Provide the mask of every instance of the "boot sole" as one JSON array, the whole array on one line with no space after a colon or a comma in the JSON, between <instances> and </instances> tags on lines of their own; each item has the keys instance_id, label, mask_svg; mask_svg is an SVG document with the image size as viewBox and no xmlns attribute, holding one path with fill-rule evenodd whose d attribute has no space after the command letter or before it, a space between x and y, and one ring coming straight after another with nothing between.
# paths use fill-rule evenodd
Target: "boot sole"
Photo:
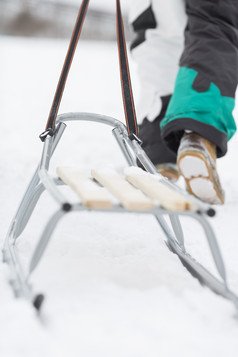
<instances>
[{"instance_id":1,"label":"boot sole","mask_svg":"<svg viewBox=\"0 0 238 357\"><path fill-rule=\"evenodd\" d=\"M184 177L187 186L188 192L192 194L198 198L208 203L213 204L224 204L224 195L218 179L216 179L215 175L214 170L209 164L207 158L200 152L184 152L179 155L178 160L178 166L180 174Z\"/></svg>"},{"instance_id":2,"label":"boot sole","mask_svg":"<svg viewBox=\"0 0 238 357\"><path fill-rule=\"evenodd\" d=\"M174 183L178 181L180 175L178 171L177 166L176 164L158 164L160 165L156 165L156 167L159 173L165 177L169 179L169 181L170 181Z\"/></svg>"}]
</instances>

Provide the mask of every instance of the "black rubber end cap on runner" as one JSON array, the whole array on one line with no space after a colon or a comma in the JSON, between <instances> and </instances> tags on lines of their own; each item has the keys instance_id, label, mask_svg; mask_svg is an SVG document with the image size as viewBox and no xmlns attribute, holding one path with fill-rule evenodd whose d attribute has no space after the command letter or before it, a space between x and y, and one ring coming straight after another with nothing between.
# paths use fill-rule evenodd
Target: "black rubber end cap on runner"
<instances>
[{"instance_id":1,"label":"black rubber end cap on runner","mask_svg":"<svg viewBox=\"0 0 238 357\"><path fill-rule=\"evenodd\" d=\"M33 305L37 311L40 311L40 309L44 300L44 296L43 294L40 294L36 295L36 296L33 301Z\"/></svg>"},{"instance_id":2,"label":"black rubber end cap on runner","mask_svg":"<svg viewBox=\"0 0 238 357\"><path fill-rule=\"evenodd\" d=\"M62 206L63 211L68 212L70 211L72 207L70 203L64 203Z\"/></svg>"},{"instance_id":3,"label":"black rubber end cap on runner","mask_svg":"<svg viewBox=\"0 0 238 357\"><path fill-rule=\"evenodd\" d=\"M205 212L209 217L214 217L216 215L216 211L212 208L210 208L206 211ZM204 212L203 211L199 210L197 210L196 213L200 215L202 215Z\"/></svg>"},{"instance_id":4,"label":"black rubber end cap on runner","mask_svg":"<svg viewBox=\"0 0 238 357\"><path fill-rule=\"evenodd\" d=\"M207 215L210 217L214 217L216 215L216 211L212 208L209 208L207 211Z\"/></svg>"}]
</instances>

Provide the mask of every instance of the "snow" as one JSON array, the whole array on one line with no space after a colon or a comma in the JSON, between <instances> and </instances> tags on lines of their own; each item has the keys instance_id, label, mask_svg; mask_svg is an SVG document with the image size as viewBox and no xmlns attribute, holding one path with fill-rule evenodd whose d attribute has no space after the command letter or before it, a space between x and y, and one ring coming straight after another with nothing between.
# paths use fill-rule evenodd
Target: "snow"
<instances>
[{"instance_id":1,"label":"snow","mask_svg":"<svg viewBox=\"0 0 238 357\"><path fill-rule=\"evenodd\" d=\"M237 356L238 344L238 322L233 304L199 285L181 264L176 256L169 252L163 241L163 234L152 217L139 214L113 214L93 213L72 213L62 220L56 230L44 257L31 279L35 290L46 294L42 317L38 317L25 300L14 298L8 282L9 273L7 265L0 264L0 357L63 357L67 356L102 357L166 357ZM1 245L20 200L40 158L42 146L38 136L44 129L60 71L68 45L67 41L4 38L0 37L0 77L1 153L0 170L1 190L0 195ZM123 116L116 44L91 43L83 42L79 45L62 101L60 112L85 111L105 114L123 120ZM74 123L68 125L51 167L78 164L85 172L96 165L110 167L123 170L125 163L111 134L111 129L98 124ZM238 250L237 227L238 191L237 187L238 171L236 163L238 148L237 135L230 142L228 155L218 162L222 182L226 192L226 205L219 208L217 217L212 220L226 262L229 285L238 294ZM23 237L19 239L18 246L22 259L26 263L43 227L43 223L55 209L55 205L50 198L43 196ZM187 233L186 246L193 255L210 269L215 271L207 245L200 229L190 220L184 220ZM131 76L135 78L134 67ZM136 92L138 86L134 79Z\"/></svg>"}]
</instances>

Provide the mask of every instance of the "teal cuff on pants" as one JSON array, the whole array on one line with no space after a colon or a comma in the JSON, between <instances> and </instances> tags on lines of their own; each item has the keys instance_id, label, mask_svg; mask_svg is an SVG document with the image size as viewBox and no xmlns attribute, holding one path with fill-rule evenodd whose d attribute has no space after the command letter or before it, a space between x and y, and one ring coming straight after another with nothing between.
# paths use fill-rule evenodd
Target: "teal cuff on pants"
<instances>
[{"instance_id":1,"label":"teal cuff on pants","mask_svg":"<svg viewBox=\"0 0 238 357\"><path fill-rule=\"evenodd\" d=\"M219 89L215 84L211 82L208 90L201 92L196 91L193 87L193 83L198 73L194 70L185 67L181 67L177 76L174 92L169 104L165 117L161 122L161 130L170 122L183 118L191 118L199 121L205 124L211 125L222 132L227 135L228 140L233 136L236 131L236 125L232 114L235 104L234 98L222 96Z\"/></svg>"}]
</instances>

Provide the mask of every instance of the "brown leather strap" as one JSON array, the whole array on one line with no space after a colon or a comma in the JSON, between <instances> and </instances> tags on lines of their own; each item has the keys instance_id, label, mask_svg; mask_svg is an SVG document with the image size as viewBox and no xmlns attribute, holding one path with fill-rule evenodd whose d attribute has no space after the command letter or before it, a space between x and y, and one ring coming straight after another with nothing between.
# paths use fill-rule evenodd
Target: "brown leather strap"
<instances>
[{"instance_id":1,"label":"brown leather strap","mask_svg":"<svg viewBox=\"0 0 238 357\"><path fill-rule=\"evenodd\" d=\"M137 126L135 110L129 69L124 32L123 20L121 13L120 0L116 0L117 14L117 36L120 68L121 80L122 93L125 113L126 121L128 129L128 133L137 135ZM83 0L79 12L73 32L68 50L57 87L52 105L45 130L40 136L41 140L44 142L46 135L54 135L55 123L62 97L68 75L77 45L78 41L86 14L89 2L89 0Z\"/></svg>"},{"instance_id":2,"label":"brown leather strap","mask_svg":"<svg viewBox=\"0 0 238 357\"><path fill-rule=\"evenodd\" d=\"M116 0L117 10L117 38L119 55L121 82L122 91L124 107L125 114L128 131L129 134L133 134L137 135L137 123L135 110L133 96L131 83L127 53L125 39L123 21L121 13L120 0Z\"/></svg>"}]
</instances>

